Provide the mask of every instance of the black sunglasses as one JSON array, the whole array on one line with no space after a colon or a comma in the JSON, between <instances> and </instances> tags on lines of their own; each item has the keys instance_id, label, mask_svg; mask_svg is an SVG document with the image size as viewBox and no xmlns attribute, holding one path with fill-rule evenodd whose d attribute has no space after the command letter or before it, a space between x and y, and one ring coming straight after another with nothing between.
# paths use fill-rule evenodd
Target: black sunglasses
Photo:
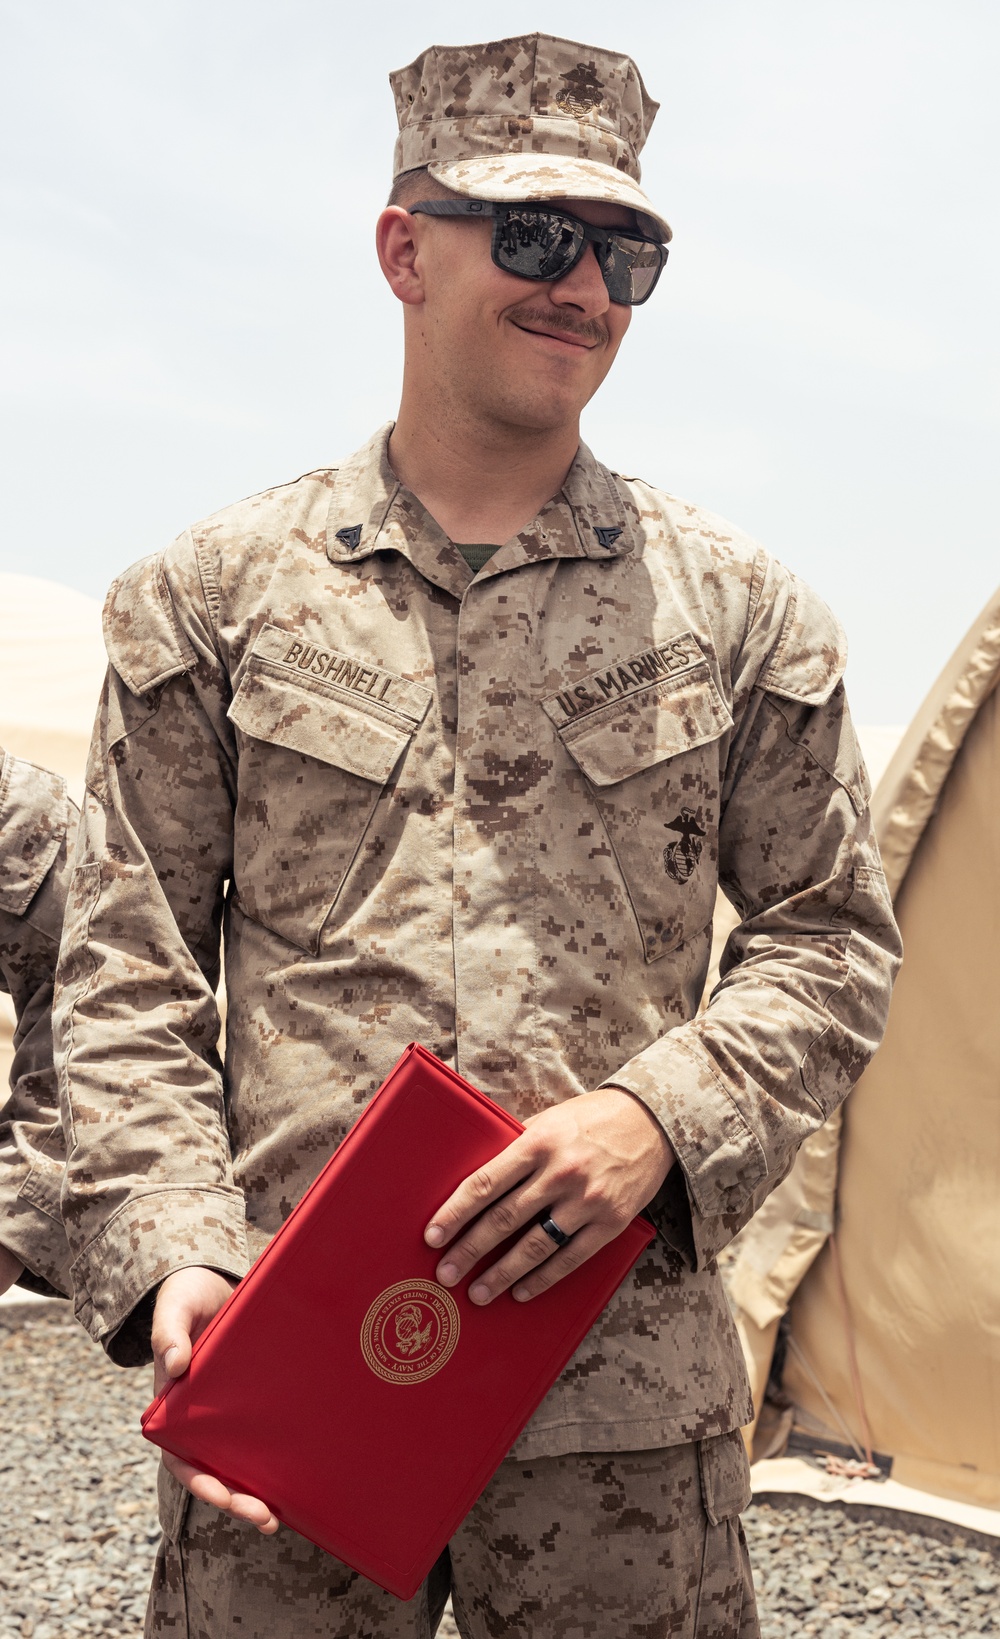
<instances>
[{"instance_id":1,"label":"black sunglasses","mask_svg":"<svg viewBox=\"0 0 1000 1639\"><path fill-rule=\"evenodd\" d=\"M611 300L620 305L642 305L652 293L669 254L665 245L654 239L620 229L605 229L593 226L564 211L533 203L511 205L475 199L457 200L434 199L407 206L409 212L441 217L493 217L492 262L503 270L533 281L552 281L564 277L579 263L588 243L594 243L600 270Z\"/></svg>"}]
</instances>

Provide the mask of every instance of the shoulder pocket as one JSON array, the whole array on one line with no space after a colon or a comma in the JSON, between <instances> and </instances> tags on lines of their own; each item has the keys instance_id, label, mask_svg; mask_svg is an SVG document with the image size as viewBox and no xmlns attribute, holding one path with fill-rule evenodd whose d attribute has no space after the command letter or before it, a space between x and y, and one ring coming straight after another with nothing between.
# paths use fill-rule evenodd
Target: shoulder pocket
<instances>
[{"instance_id":1,"label":"shoulder pocket","mask_svg":"<svg viewBox=\"0 0 1000 1639\"><path fill-rule=\"evenodd\" d=\"M846 637L837 619L812 589L794 575L789 574L790 596L778 642L760 681L761 687L771 694L808 706L823 705L828 701L843 675L847 661Z\"/></svg>"},{"instance_id":2,"label":"shoulder pocket","mask_svg":"<svg viewBox=\"0 0 1000 1639\"><path fill-rule=\"evenodd\" d=\"M228 714L240 734L234 877L241 904L250 916L297 945L315 953L323 927L335 905L388 782L426 712L432 695L422 686L359 659L303 642L270 624L258 635Z\"/></svg>"},{"instance_id":3,"label":"shoulder pocket","mask_svg":"<svg viewBox=\"0 0 1000 1639\"><path fill-rule=\"evenodd\" d=\"M734 722L695 639L686 634L673 645L641 655L610 672L596 673L566 693L551 696L541 703L569 756L586 777L634 909L647 962L667 954L710 925L716 895L722 740ZM675 649L683 661L675 674L645 676L639 668L649 663L649 655ZM616 674L621 692L612 693Z\"/></svg>"},{"instance_id":4,"label":"shoulder pocket","mask_svg":"<svg viewBox=\"0 0 1000 1639\"><path fill-rule=\"evenodd\" d=\"M60 776L7 754L0 754L0 909L13 916L23 916L58 856L67 831L68 807L65 782Z\"/></svg>"},{"instance_id":5,"label":"shoulder pocket","mask_svg":"<svg viewBox=\"0 0 1000 1639\"><path fill-rule=\"evenodd\" d=\"M139 561L114 581L108 593L103 612L103 633L110 662L132 695L141 696L193 667L196 658L194 650L177 621L164 573L162 554Z\"/></svg>"}]
</instances>

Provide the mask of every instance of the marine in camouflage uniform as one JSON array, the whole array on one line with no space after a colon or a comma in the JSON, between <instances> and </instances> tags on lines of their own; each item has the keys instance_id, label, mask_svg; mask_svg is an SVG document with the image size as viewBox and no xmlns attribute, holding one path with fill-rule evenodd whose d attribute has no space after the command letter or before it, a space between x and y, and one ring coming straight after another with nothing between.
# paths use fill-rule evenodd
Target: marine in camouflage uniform
<instances>
[{"instance_id":1,"label":"marine in camouflage uniform","mask_svg":"<svg viewBox=\"0 0 1000 1639\"><path fill-rule=\"evenodd\" d=\"M416 1038L522 1119L598 1088L625 1089L654 1116L677 1158L650 1210L660 1232L548 1395L420 1594L403 1605L286 1531L265 1539L163 1478L164 1538L150 1612L151 1633L425 1636L433 1631L449 1584L464 1635L632 1635L748 1639L758 1631L739 1513L750 1493L739 1426L752 1417L746 1374L715 1261L857 1078L881 1037L899 945L867 808L867 781L845 701L843 633L817 597L760 548L715 518L605 467L582 445L558 493L477 571L393 471L385 428L349 460L221 512L115 582L105 612L110 669L91 759L58 1001L70 1149L64 1205L82 1322L122 1365L149 1360L151 1299L166 1276L190 1266L242 1276L340 1142L408 1042ZM638 186L637 153L653 111L630 60L536 36L463 51L435 49L393 79L402 129L396 171L424 164L449 188L479 196L613 198L665 228ZM698 1014L719 881L741 912L710 1007ZM228 991L225 1066L217 1060L220 927Z\"/></svg>"},{"instance_id":2,"label":"marine in camouflage uniform","mask_svg":"<svg viewBox=\"0 0 1000 1639\"><path fill-rule=\"evenodd\" d=\"M60 777L0 751L0 987L11 996L16 1019L8 1099L0 1110L0 1291L14 1278L24 1288L48 1296L70 1296L69 1254L60 1212L63 1148L52 1047L51 1008L54 978L78 814Z\"/></svg>"}]
</instances>

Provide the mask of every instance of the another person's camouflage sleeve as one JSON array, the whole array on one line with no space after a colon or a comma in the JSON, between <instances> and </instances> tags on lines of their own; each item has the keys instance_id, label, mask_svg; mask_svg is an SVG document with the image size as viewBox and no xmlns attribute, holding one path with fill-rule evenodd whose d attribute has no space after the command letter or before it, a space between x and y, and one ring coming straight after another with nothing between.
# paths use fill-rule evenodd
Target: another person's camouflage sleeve
<instances>
[{"instance_id":1,"label":"another person's camouflage sleeve","mask_svg":"<svg viewBox=\"0 0 1000 1639\"><path fill-rule=\"evenodd\" d=\"M68 883L77 812L60 777L0 751L0 987L10 994L16 1018L9 1095L0 1112L0 1242L25 1266L17 1284L46 1295L68 1296L72 1292L68 1250L59 1207L64 1150L53 1059L51 1019L53 984Z\"/></svg>"},{"instance_id":2,"label":"another person's camouflage sleeve","mask_svg":"<svg viewBox=\"0 0 1000 1639\"><path fill-rule=\"evenodd\" d=\"M652 1210L666 1238L699 1269L728 1243L788 1172L799 1146L845 1098L881 1041L902 949L868 808L869 785L841 680L847 651L839 625L809 588L772 561L758 595L734 677L734 732L722 798L719 850L720 885L743 918L726 945L717 986L706 1010L639 1053L605 1083L626 1088L644 1101L664 1127L678 1160Z\"/></svg>"},{"instance_id":3,"label":"another person's camouflage sleeve","mask_svg":"<svg viewBox=\"0 0 1000 1639\"><path fill-rule=\"evenodd\" d=\"M110 661L92 745L57 986L55 1025L68 1153L62 1207L72 1254L77 1317L123 1365L148 1359L149 1316L139 1307L171 1271L205 1265L240 1278L249 1266L242 1193L234 1186L218 1047L220 1021L216 997L224 884L231 871L235 763L226 754L228 689L207 630L199 629L196 612L181 635L159 567L144 565L139 595L116 605L114 588L104 615ZM125 1335L113 1346L121 1325L136 1309L136 1345Z\"/></svg>"}]
</instances>

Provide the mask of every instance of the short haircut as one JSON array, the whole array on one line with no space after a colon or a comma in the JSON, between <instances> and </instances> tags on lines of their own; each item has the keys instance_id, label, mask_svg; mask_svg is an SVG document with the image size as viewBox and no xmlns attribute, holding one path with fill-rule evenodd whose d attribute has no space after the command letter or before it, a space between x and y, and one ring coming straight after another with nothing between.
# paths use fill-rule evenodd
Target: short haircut
<instances>
[{"instance_id":1,"label":"short haircut","mask_svg":"<svg viewBox=\"0 0 1000 1639\"><path fill-rule=\"evenodd\" d=\"M424 166L400 173L393 182L387 202L387 206L400 206L405 209L411 204L427 199L454 197L453 192L431 176L428 167Z\"/></svg>"}]
</instances>

